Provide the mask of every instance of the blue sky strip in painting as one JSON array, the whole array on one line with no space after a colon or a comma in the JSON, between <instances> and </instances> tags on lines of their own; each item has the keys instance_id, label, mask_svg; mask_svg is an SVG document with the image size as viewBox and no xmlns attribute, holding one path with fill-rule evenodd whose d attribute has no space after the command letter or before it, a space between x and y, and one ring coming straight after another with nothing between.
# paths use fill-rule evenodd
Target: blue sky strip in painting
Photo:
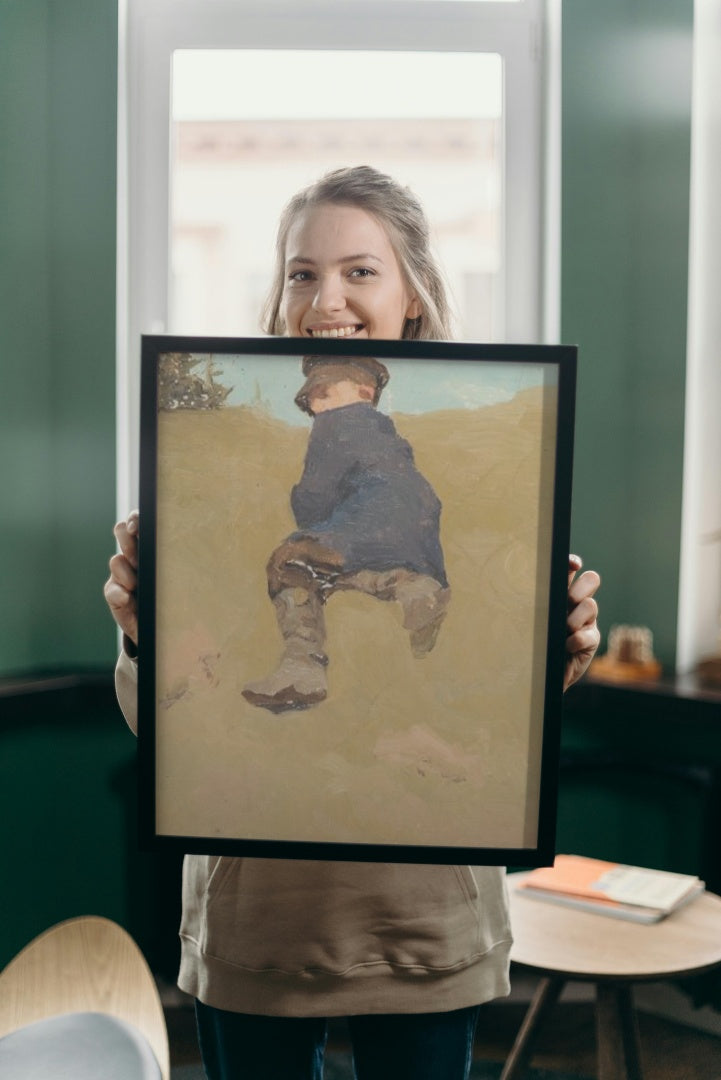
<instances>
[{"instance_id":1,"label":"blue sky strip in painting","mask_svg":"<svg viewBox=\"0 0 721 1080\"><path fill-rule=\"evenodd\" d=\"M478 408L511 400L518 392L540 385L557 385L557 371L554 365L492 362L470 363L463 361L430 361L386 359L391 378L382 395L379 408L386 413L417 414L450 409ZM227 400L228 405L260 404L271 416L297 426L308 426L310 419L298 409L293 400L304 381L301 371L301 357L271 357L259 355L213 357L216 381L233 389Z\"/></svg>"}]
</instances>

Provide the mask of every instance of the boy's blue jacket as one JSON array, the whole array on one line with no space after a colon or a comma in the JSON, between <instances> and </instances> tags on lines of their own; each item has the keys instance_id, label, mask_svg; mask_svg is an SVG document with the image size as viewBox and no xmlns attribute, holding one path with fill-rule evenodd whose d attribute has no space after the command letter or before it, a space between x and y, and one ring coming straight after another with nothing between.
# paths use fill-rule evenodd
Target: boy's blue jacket
<instances>
[{"instance_id":1,"label":"boy's blue jacket","mask_svg":"<svg viewBox=\"0 0 721 1080\"><path fill-rule=\"evenodd\" d=\"M346 573L367 569L382 571L401 567L432 576L444 586L448 585L439 535L441 504L431 486L415 466L412 448L397 432L392 420L365 401L322 412L315 416L307 450L303 474L290 496L298 529L293 538L312 537L342 555Z\"/></svg>"}]
</instances>

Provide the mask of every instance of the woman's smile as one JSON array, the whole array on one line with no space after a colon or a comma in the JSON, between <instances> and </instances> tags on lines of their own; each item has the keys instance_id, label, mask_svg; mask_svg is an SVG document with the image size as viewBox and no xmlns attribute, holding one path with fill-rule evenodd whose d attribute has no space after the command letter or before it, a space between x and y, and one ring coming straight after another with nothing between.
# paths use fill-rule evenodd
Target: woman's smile
<instances>
[{"instance_id":1,"label":"woman's smile","mask_svg":"<svg viewBox=\"0 0 721 1080\"><path fill-rule=\"evenodd\" d=\"M311 337L330 338L341 338L354 336L364 328L362 324L357 324L334 326L309 326L306 331Z\"/></svg>"}]
</instances>

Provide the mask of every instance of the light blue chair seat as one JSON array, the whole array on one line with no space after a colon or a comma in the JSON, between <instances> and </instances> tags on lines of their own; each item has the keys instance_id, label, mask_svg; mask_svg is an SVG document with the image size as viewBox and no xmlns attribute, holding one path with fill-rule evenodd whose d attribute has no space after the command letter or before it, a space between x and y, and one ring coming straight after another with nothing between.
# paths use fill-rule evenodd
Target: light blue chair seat
<instances>
[{"instance_id":1,"label":"light blue chair seat","mask_svg":"<svg viewBox=\"0 0 721 1080\"><path fill-rule=\"evenodd\" d=\"M12 1080L161 1080L160 1067L145 1037L131 1025L117 1018L98 1013L85 1012L68 1014L34 1022L0 1039L0 1076Z\"/></svg>"}]
</instances>

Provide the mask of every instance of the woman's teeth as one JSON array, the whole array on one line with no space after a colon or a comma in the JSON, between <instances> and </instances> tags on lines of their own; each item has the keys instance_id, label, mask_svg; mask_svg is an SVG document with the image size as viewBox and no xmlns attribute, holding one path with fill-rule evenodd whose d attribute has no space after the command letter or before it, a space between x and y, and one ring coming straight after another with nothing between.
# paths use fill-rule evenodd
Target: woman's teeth
<instances>
[{"instance_id":1,"label":"woman's teeth","mask_svg":"<svg viewBox=\"0 0 721 1080\"><path fill-rule=\"evenodd\" d=\"M351 336L361 328L357 325L327 329L321 329L319 330L311 329L310 333L312 337L321 338L334 338Z\"/></svg>"}]
</instances>

